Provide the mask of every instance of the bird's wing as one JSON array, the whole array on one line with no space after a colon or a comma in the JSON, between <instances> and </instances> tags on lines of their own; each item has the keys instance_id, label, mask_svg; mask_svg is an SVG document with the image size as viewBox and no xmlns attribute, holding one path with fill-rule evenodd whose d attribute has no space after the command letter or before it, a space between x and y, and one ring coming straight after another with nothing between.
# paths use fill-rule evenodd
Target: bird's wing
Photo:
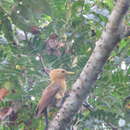
<instances>
[{"instance_id":1,"label":"bird's wing","mask_svg":"<svg viewBox=\"0 0 130 130\"><path fill-rule=\"evenodd\" d=\"M49 104L51 104L52 101L57 92L59 91L60 87L58 84L54 83L55 84L50 84L43 92L42 96L37 106L36 113L36 117L40 117L45 108L47 108Z\"/></svg>"}]
</instances>

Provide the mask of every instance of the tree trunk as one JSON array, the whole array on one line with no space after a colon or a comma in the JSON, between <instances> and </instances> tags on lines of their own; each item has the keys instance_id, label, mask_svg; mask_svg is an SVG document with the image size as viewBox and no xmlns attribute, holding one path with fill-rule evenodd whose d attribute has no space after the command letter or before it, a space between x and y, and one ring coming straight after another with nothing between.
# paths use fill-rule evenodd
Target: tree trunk
<instances>
[{"instance_id":1,"label":"tree trunk","mask_svg":"<svg viewBox=\"0 0 130 130\"><path fill-rule=\"evenodd\" d=\"M66 100L62 107L59 111L55 117L50 123L48 130L65 130L70 124L70 122L79 109L82 104L82 103L88 95L89 91L96 80L98 76L98 75L102 70L103 66L108 58L111 52L117 44L120 41L125 30L125 29L122 23L124 15L125 15L129 7L130 1L130 0L118 0L115 7L112 12L109 18L108 23L106 26L106 27L102 34L100 39L96 42L96 45L94 50L87 63L83 69L79 77L73 85L73 87L69 97Z\"/></svg>"}]
</instances>

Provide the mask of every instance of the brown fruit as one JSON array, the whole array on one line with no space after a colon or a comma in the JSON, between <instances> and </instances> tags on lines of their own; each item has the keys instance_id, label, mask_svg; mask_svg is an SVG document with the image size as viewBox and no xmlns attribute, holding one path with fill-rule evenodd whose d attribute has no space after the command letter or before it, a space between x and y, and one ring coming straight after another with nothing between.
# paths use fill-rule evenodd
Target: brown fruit
<instances>
[{"instance_id":1,"label":"brown fruit","mask_svg":"<svg viewBox=\"0 0 130 130\"><path fill-rule=\"evenodd\" d=\"M9 91L8 89L4 88L0 88L0 101L3 100L4 97L8 95Z\"/></svg>"}]
</instances>

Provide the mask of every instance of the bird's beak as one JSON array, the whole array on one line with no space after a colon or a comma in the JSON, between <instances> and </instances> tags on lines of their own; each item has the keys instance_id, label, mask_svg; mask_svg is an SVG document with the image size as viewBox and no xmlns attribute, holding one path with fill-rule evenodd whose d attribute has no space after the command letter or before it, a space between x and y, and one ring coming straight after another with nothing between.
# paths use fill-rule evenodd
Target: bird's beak
<instances>
[{"instance_id":1,"label":"bird's beak","mask_svg":"<svg viewBox=\"0 0 130 130\"><path fill-rule=\"evenodd\" d=\"M66 74L74 74L76 73L72 72L67 71Z\"/></svg>"}]
</instances>

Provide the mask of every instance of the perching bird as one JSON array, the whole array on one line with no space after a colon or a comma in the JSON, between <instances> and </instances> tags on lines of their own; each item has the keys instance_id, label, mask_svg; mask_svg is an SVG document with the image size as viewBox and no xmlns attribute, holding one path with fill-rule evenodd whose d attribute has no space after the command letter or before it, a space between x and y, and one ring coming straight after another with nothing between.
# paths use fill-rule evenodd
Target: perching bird
<instances>
[{"instance_id":1,"label":"perching bird","mask_svg":"<svg viewBox=\"0 0 130 130\"><path fill-rule=\"evenodd\" d=\"M36 117L40 117L44 111L45 117L47 113L47 108L50 104L51 106L51 104L55 97L56 100L59 100L63 98L65 94L67 86L66 83L66 75L70 74L74 74L74 72L69 72L63 69L52 69L54 70L50 71L50 76L51 82L47 88L43 91L42 96L37 106L36 113ZM48 121L45 122L48 123Z\"/></svg>"}]
</instances>

